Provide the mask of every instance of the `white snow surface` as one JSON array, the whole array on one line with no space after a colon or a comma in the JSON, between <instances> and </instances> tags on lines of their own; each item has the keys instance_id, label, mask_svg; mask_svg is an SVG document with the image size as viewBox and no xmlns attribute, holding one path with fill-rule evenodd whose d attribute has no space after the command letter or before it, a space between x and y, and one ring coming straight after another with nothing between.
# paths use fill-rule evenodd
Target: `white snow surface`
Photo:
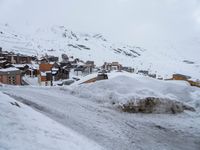
<instances>
[{"instance_id":1,"label":"white snow surface","mask_svg":"<svg viewBox=\"0 0 200 150\"><path fill-rule=\"evenodd\" d=\"M27 142L27 145L32 146L29 140L33 142L39 142L42 135L44 141L41 141L45 146L57 145L53 143L66 142L69 144L69 140L73 142L72 138L65 137L69 132L76 137L77 133L93 141L106 149L111 150L115 149L118 150L147 150L151 149L182 150L200 150L200 119L199 106L200 89L190 86L185 82L163 81L159 81L149 78L131 74L121 73L111 73L108 80L98 82L85 85L77 85L66 87L49 87L27 86L22 87L18 86L13 86L1 85L0 90L13 98L11 99L7 96L0 94L0 114L1 120L20 123L28 129L24 131L24 128L12 127L7 128L7 124L1 123L0 127L5 130L0 130L4 134L0 134L0 143L3 141L4 146L15 141L12 134L10 132L19 134L23 137L20 142ZM174 115L170 114L130 114L119 111L109 103L113 101L123 103L129 100L133 97L153 96L167 97L187 104L195 108L196 112L185 111L184 113ZM64 141L58 138L55 139L59 141L55 142L51 135L54 134L62 132L64 135ZM14 101L19 102L21 108L18 108L9 104L10 101ZM34 129L29 132L29 127L36 127L43 128L37 132ZM45 134L39 135L44 129L49 131L46 139ZM24 118L28 121L18 121L18 116ZM39 134L32 140L30 135L34 135ZM37 113L29 108L30 107L41 113ZM42 146L37 143L32 147ZM88 149L94 149L90 144ZM28 107L22 104L20 102L30 106ZM55 128L50 122L54 122ZM43 115L50 118L50 120L44 117ZM29 139L24 141L23 138ZM75 133L69 129L76 131ZM11 137L10 141L7 139ZM9 113L12 108L13 110Z\"/></svg>"},{"instance_id":2,"label":"white snow surface","mask_svg":"<svg viewBox=\"0 0 200 150\"><path fill-rule=\"evenodd\" d=\"M28 84L34 86L39 86L40 85L38 81L38 78L36 77L31 77L26 75L26 77L25 75L22 79Z\"/></svg>"},{"instance_id":3,"label":"white snow surface","mask_svg":"<svg viewBox=\"0 0 200 150\"><path fill-rule=\"evenodd\" d=\"M96 150L100 150L104 149L99 146L99 145L83 136L51 119L27 106L0 92L0 121L1 119L0 126L0 150L13 150L11 149L20 150L77 150L90 150L88 149ZM12 103L14 104L16 101L20 107L10 104Z\"/></svg>"},{"instance_id":4,"label":"white snow surface","mask_svg":"<svg viewBox=\"0 0 200 150\"><path fill-rule=\"evenodd\" d=\"M113 102L119 104L125 104L132 101L133 102L138 99L143 99L149 97L154 97L158 98L169 99L185 103L196 108L200 112L200 88L195 87L191 87L188 82L182 81L175 81L173 80L169 81L159 80L152 78L130 73L122 72L113 72L108 74L109 80L97 81L96 83L86 84L82 84L77 87L75 83L72 87L72 93L82 98L88 98L95 101L103 103L112 104ZM84 77L83 79L84 82L86 77ZM80 84L82 80L80 80L79 82Z\"/></svg>"}]
</instances>

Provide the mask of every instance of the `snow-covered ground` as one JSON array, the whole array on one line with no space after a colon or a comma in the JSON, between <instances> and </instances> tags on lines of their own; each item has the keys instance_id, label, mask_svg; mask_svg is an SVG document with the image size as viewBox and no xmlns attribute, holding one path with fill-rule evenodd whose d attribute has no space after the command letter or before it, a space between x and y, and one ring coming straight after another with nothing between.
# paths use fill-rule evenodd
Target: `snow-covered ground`
<instances>
[{"instance_id":1,"label":"snow-covered ground","mask_svg":"<svg viewBox=\"0 0 200 150\"><path fill-rule=\"evenodd\" d=\"M66 150L85 150L92 149L99 150L103 149L99 145L83 136L51 119L27 106L0 92L0 150L13 150L11 149L20 150Z\"/></svg>"},{"instance_id":2,"label":"snow-covered ground","mask_svg":"<svg viewBox=\"0 0 200 150\"><path fill-rule=\"evenodd\" d=\"M38 78L36 77L24 76L23 79L27 84L34 86L39 86Z\"/></svg>"},{"instance_id":3,"label":"snow-covered ground","mask_svg":"<svg viewBox=\"0 0 200 150\"><path fill-rule=\"evenodd\" d=\"M66 133L69 129L71 129L82 135L97 143L104 148L111 150L113 149L120 150L124 149L129 150L135 149L136 150L163 149L170 150L200 150L200 126L199 99L200 89L191 87L185 82L159 81L152 79L131 74L129 75L120 73L116 74L110 73L110 80L102 81L86 85L77 85L66 87L46 87L28 86L24 87L12 86L5 86L0 87L0 91L5 93L12 97L12 101L19 101L31 107L35 110L45 115L55 121L55 124L60 124L62 130L67 127ZM178 101L191 106L195 108L196 112L188 111L178 114L169 114L165 113L159 114L140 114L126 113L119 110L113 105L112 101L119 103L123 103L129 101L133 96L143 98L147 96L152 96L166 98ZM22 110L9 104L7 104L10 100L7 96L3 102L2 108L13 107L17 110ZM4 130L5 134L11 131L15 132L15 128L10 128L10 130ZM21 107L32 110L20 103ZM32 117L29 113L25 113L27 117ZM42 120L36 120L42 126ZM51 130L53 135L55 130ZM6 117L1 115L4 120ZM94 149L93 147L87 149Z\"/></svg>"},{"instance_id":4,"label":"snow-covered ground","mask_svg":"<svg viewBox=\"0 0 200 150\"><path fill-rule=\"evenodd\" d=\"M149 97L153 97L177 101L178 102L182 102L195 108L200 112L200 89L196 87L191 87L188 82L182 81L175 81L173 80L169 81L159 80L152 78L130 73L124 72L112 72L107 74L109 79L110 80L106 80L99 82L88 84L83 84L76 86L78 82L79 83L84 82L87 77L91 77L91 78L97 74L90 75L83 78L72 86L72 93L77 96L99 102L109 104L115 103L117 105L124 104L128 102L135 102L139 99L143 99Z\"/></svg>"}]
</instances>

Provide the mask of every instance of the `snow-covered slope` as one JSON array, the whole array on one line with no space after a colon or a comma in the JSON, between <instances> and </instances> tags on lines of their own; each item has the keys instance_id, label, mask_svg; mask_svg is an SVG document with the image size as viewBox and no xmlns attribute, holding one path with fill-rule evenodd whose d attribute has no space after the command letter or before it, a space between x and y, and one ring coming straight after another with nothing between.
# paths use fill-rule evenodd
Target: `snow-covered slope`
<instances>
[{"instance_id":1,"label":"snow-covered slope","mask_svg":"<svg viewBox=\"0 0 200 150\"><path fill-rule=\"evenodd\" d=\"M94 60L97 65L102 65L106 61L118 61L124 64L131 66L133 63L133 58L138 57L142 54L145 50L139 47L129 46L130 45L113 44L105 39L101 34L88 34L76 33L71 31L67 29L63 26L56 26L45 29L38 29L35 33L30 36L26 36L16 33L11 30L9 26L0 26L0 45L4 48L18 53L22 53L36 55L41 55L47 53L51 55L61 56L62 53L66 53L70 56L74 56L83 60Z\"/></svg>"},{"instance_id":2,"label":"snow-covered slope","mask_svg":"<svg viewBox=\"0 0 200 150\"><path fill-rule=\"evenodd\" d=\"M190 46L180 43L178 47L174 47L170 45L166 46L166 48L145 49L140 47L134 46L118 43L113 44L113 43L105 38L100 34L91 34L77 33L70 30L63 26L58 26L48 27L44 29L39 29L35 31L30 35L28 35L16 32L11 26L7 25L0 25L0 46L9 51L13 51L17 53L25 53L23 54L42 56L40 55L48 54L57 56L61 56L62 53L79 58L85 61L90 60L94 60L97 66L101 65L106 61L108 62L117 61L124 65L124 66L133 67L137 70L145 69L160 76L164 78L169 78L174 73L178 73L185 74L191 76L196 79L200 79L200 61L198 58L198 49L199 43L197 39L191 42ZM190 56L188 52L188 51L190 51Z\"/></svg>"},{"instance_id":3,"label":"snow-covered slope","mask_svg":"<svg viewBox=\"0 0 200 150\"><path fill-rule=\"evenodd\" d=\"M21 150L37 150L35 149L44 150L64 150L62 149L69 150L84 150L93 149L98 150L103 149L99 145L92 141L68 128L65 127L43 115L37 112L25 105L19 102L0 92L0 108L1 112L0 119L1 120L0 127L0 150L14 149Z\"/></svg>"},{"instance_id":4,"label":"snow-covered slope","mask_svg":"<svg viewBox=\"0 0 200 150\"><path fill-rule=\"evenodd\" d=\"M108 73L109 80L99 81L95 83L87 84L76 85L72 85L72 93L77 96L83 98L90 99L96 101L100 103L104 103L107 105L113 105L117 106L132 102L135 103L146 98L151 97L160 98L165 104L161 111L162 113L168 105L172 102L178 102L183 103L194 108L200 113L200 99L199 101L200 93L200 89L196 87L191 87L188 82L180 81L166 81L158 80L148 77L140 76L140 75L123 72L114 72L109 74Z\"/></svg>"}]
</instances>

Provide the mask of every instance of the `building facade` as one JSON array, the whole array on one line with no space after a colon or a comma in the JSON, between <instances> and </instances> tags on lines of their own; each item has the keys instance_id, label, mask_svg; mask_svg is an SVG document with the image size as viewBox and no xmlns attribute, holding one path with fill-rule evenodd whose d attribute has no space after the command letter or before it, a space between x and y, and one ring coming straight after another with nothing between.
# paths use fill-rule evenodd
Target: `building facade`
<instances>
[{"instance_id":1,"label":"building facade","mask_svg":"<svg viewBox=\"0 0 200 150\"><path fill-rule=\"evenodd\" d=\"M19 69L13 68L7 68L5 69L0 69L0 82L4 84L16 85L20 85L22 84L21 75L21 71Z\"/></svg>"}]
</instances>

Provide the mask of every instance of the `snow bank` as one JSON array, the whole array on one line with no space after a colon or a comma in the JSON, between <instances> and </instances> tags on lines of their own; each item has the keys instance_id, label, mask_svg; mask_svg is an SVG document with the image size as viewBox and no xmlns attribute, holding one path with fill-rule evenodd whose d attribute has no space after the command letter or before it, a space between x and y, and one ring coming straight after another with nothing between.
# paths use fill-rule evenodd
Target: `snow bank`
<instances>
[{"instance_id":1,"label":"snow bank","mask_svg":"<svg viewBox=\"0 0 200 150\"><path fill-rule=\"evenodd\" d=\"M26 106L21 103L17 102L13 99L6 95L0 92L0 130L0 150L9 150L13 149L18 150L72 150L87 150L91 149L94 150L98 150L102 149L100 146L75 132L63 126L41 114Z\"/></svg>"},{"instance_id":2,"label":"snow bank","mask_svg":"<svg viewBox=\"0 0 200 150\"><path fill-rule=\"evenodd\" d=\"M32 78L34 77L24 76L23 79L25 82L32 86L39 86L38 78L36 77Z\"/></svg>"},{"instance_id":3,"label":"snow bank","mask_svg":"<svg viewBox=\"0 0 200 150\"><path fill-rule=\"evenodd\" d=\"M164 105L167 107L172 106L172 104L176 104L180 103L184 109L185 105L194 107L198 110L200 108L199 103L200 89L193 87L189 86L189 84L185 82L175 81L162 81L147 77L145 77L133 74L121 73L114 73L109 75L110 80L99 81L95 83L88 84L84 84L79 86L72 87L72 93L80 97L90 99L102 103L111 105L121 106L125 104L143 100L149 97L159 98L162 104L171 104L169 105Z\"/></svg>"}]
</instances>

